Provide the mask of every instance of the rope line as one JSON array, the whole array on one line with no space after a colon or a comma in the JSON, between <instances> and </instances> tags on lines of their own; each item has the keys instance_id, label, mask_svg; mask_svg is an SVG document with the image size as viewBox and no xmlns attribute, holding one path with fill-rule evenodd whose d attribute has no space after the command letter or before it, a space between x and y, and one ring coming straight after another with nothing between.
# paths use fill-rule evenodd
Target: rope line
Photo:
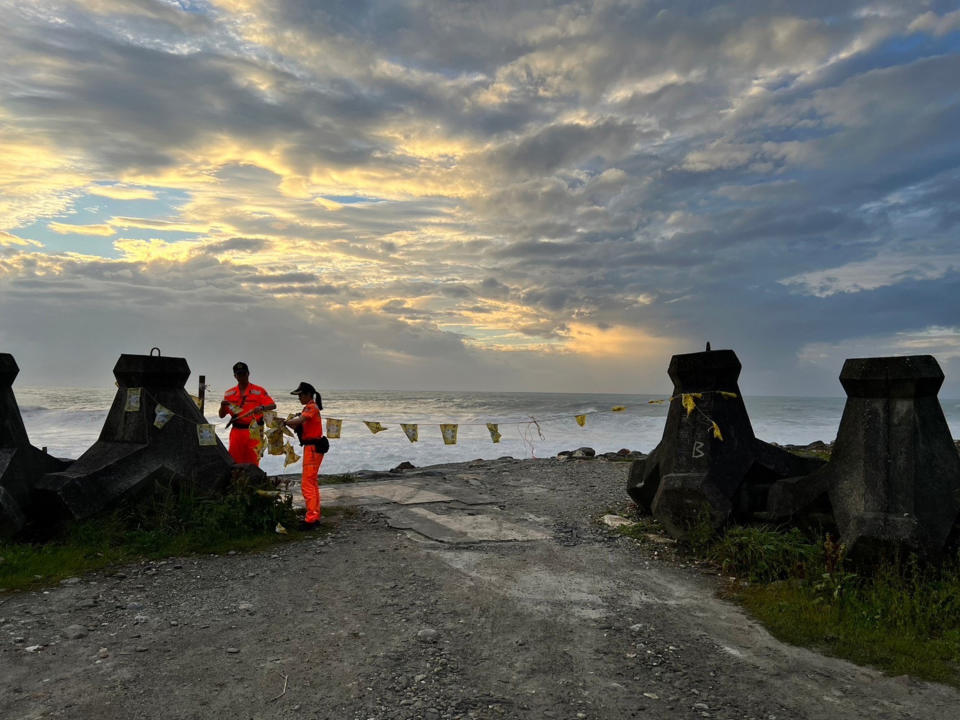
<instances>
[{"instance_id":1,"label":"rope line","mask_svg":"<svg viewBox=\"0 0 960 720\"><path fill-rule=\"evenodd\" d=\"M617 413L627 411L627 406L617 405L607 410L591 410L578 413L571 412L540 417L530 415L528 420L510 420L494 423L488 421L445 423L431 421L403 422L399 420L386 420L382 422L429 426L456 425L460 427L489 426L517 426L522 441L533 454L534 447L533 428L541 441L544 439L541 425L567 421L574 419L581 425L580 418ZM647 401L647 404L662 404L679 399L687 410L687 417L696 409L698 415L713 430L715 438L722 440L721 432L715 421L711 418L696 404L695 399L699 399L706 395L717 394L730 399L739 397L735 392L712 390L692 393L683 393L664 398ZM199 423L164 405L145 388L127 388L128 393L132 390L139 389L141 394L140 412L146 415L146 405L142 398L149 399L156 406L163 407L170 415L170 419L176 418L197 426L204 424L225 428L230 421L206 423ZM372 422L355 415L343 415L337 418L327 417L334 420L364 423Z\"/></svg>"}]
</instances>

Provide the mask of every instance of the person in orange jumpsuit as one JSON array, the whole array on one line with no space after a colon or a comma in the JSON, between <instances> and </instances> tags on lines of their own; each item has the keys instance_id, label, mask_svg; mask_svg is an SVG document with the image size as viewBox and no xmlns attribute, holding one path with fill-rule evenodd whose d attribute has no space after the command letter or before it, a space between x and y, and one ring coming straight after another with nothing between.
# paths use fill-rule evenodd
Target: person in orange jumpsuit
<instances>
[{"instance_id":1,"label":"person in orange jumpsuit","mask_svg":"<svg viewBox=\"0 0 960 720\"><path fill-rule=\"evenodd\" d=\"M325 454L317 446L319 442L323 448L328 444L323 435L323 427L321 415L322 403L319 394L311 384L301 381L297 388L290 393L297 395L303 407L298 415L285 421L286 425L295 429L303 447L301 489L306 509L305 517L299 528L301 530L312 530L318 526L321 513L321 506L318 479L319 470Z\"/></svg>"},{"instance_id":2,"label":"person in orange jumpsuit","mask_svg":"<svg viewBox=\"0 0 960 720\"><path fill-rule=\"evenodd\" d=\"M227 390L220 405L219 412L220 419L231 414L229 444L229 453L236 463L249 463L258 466L260 458L257 449L257 442L251 438L249 427L254 422L263 425L263 411L276 409L276 405L264 388L249 382L249 369L245 362L236 362L233 367L233 372L238 384Z\"/></svg>"}]
</instances>

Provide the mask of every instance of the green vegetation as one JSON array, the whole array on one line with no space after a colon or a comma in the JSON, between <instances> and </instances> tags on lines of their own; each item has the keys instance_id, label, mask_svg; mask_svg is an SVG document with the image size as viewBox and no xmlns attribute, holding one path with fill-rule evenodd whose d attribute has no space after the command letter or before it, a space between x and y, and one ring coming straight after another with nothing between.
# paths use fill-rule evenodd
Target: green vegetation
<instances>
[{"instance_id":1,"label":"green vegetation","mask_svg":"<svg viewBox=\"0 0 960 720\"><path fill-rule=\"evenodd\" d=\"M798 530L759 526L733 526L706 543L702 533L692 532L693 542L678 543L677 551L688 558L711 562L729 581L724 595L741 603L780 640L881 669L891 675L909 674L918 678L960 686L960 557L935 565L921 565L916 557L892 558L882 566L855 572L845 556L845 548L828 536L813 537ZM654 522L648 519L620 529L621 533L642 540L657 528Z\"/></svg>"},{"instance_id":2,"label":"green vegetation","mask_svg":"<svg viewBox=\"0 0 960 720\"><path fill-rule=\"evenodd\" d=\"M323 474L320 479L322 485L349 484L358 482L356 478L350 475L340 475L332 474L334 475Z\"/></svg>"},{"instance_id":3,"label":"green vegetation","mask_svg":"<svg viewBox=\"0 0 960 720\"><path fill-rule=\"evenodd\" d=\"M48 586L62 579L106 567L148 559L157 559L188 554L254 550L300 537L290 497L273 492L260 492L240 479L226 496L215 498L199 497L188 491L160 490L147 501L118 508L110 514L72 525L60 535L41 542L0 542L0 589L11 590ZM278 523L287 532L277 532Z\"/></svg>"}]
</instances>

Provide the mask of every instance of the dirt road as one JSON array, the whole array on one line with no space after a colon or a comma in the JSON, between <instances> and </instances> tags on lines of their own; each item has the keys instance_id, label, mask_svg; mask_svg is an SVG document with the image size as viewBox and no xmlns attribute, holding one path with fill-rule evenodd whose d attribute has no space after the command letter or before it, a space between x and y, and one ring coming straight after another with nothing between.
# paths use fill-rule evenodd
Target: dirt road
<instances>
[{"instance_id":1,"label":"dirt road","mask_svg":"<svg viewBox=\"0 0 960 720\"><path fill-rule=\"evenodd\" d=\"M69 580L50 591L0 595L0 718L205 718L378 718L753 718L764 720L803 718L958 718L960 693L947 687L892 677L778 643L734 606L714 598L716 578L659 558L655 545L641 546L597 524L598 515L625 504L626 464L597 461L505 460L430 468L323 490L326 503L359 507L333 533L259 553L172 559Z\"/></svg>"}]
</instances>

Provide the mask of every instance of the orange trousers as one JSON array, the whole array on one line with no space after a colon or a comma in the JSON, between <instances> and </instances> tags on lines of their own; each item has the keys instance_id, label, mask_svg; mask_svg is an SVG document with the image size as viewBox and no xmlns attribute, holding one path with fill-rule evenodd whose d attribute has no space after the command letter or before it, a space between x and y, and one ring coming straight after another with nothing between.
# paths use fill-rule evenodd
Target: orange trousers
<instances>
[{"instance_id":1,"label":"orange trousers","mask_svg":"<svg viewBox=\"0 0 960 720\"><path fill-rule=\"evenodd\" d=\"M249 463L259 466L259 456L256 449L257 443L251 438L249 428L231 428L229 438L229 453L236 463Z\"/></svg>"},{"instance_id":2,"label":"orange trousers","mask_svg":"<svg viewBox=\"0 0 960 720\"><path fill-rule=\"evenodd\" d=\"M321 510L320 495L318 479L319 470L324 457L313 445L303 447L301 488L306 508L305 522L309 523L316 522L320 519Z\"/></svg>"}]
</instances>

